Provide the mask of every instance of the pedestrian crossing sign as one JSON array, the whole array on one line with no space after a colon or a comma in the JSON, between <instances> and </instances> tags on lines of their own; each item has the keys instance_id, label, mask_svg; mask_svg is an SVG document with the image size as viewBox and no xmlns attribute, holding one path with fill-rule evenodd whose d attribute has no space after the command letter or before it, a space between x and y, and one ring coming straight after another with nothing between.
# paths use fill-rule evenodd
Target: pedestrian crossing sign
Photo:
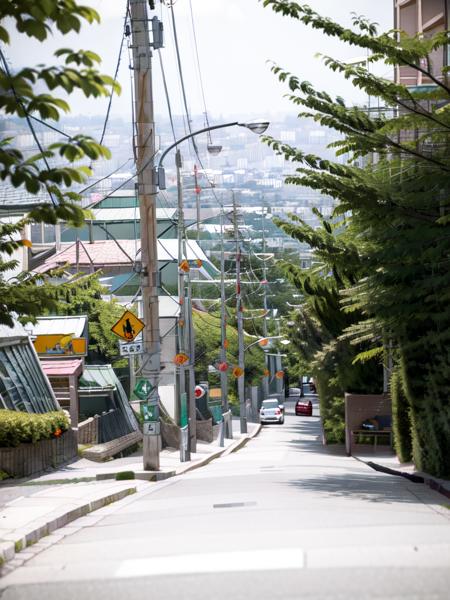
<instances>
[{"instance_id":1,"label":"pedestrian crossing sign","mask_svg":"<svg viewBox=\"0 0 450 600\"><path fill-rule=\"evenodd\" d=\"M153 387L149 380L143 378L139 378L134 388L133 393L139 400L147 400L149 397L153 389Z\"/></svg>"},{"instance_id":2,"label":"pedestrian crossing sign","mask_svg":"<svg viewBox=\"0 0 450 600\"><path fill-rule=\"evenodd\" d=\"M111 329L112 332L123 339L127 341L133 341L143 329L145 325L142 321L131 312L129 311L125 311L121 318L117 321Z\"/></svg>"}]
</instances>

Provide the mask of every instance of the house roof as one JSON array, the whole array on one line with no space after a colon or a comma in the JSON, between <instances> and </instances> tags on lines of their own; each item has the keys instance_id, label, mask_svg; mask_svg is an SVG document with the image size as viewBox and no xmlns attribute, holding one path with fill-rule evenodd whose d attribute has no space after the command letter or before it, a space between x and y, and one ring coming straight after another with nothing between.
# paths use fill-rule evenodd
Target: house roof
<instances>
[{"instance_id":1,"label":"house roof","mask_svg":"<svg viewBox=\"0 0 450 600\"><path fill-rule=\"evenodd\" d=\"M80 242L78 250L78 265L83 269L92 267L96 268L121 266L128 265L132 266L134 260L140 256L140 240L97 240L92 243ZM34 270L43 273L66 264L73 265L77 264L77 243L61 244L61 251L52 256L41 265ZM158 261L171 262L178 262L178 241L174 239L158 239ZM200 259L207 262L207 257L196 241L188 240L187 245L187 256L188 260Z\"/></svg>"},{"instance_id":2,"label":"house roof","mask_svg":"<svg viewBox=\"0 0 450 600\"><path fill-rule=\"evenodd\" d=\"M31 325L33 335L66 335L71 334L75 337L82 337L87 323L87 316L51 316L49 317L39 317L36 323Z\"/></svg>"},{"instance_id":3,"label":"house roof","mask_svg":"<svg viewBox=\"0 0 450 600\"><path fill-rule=\"evenodd\" d=\"M78 376L82 371L82 360L78 359L72 359L68 360L64 359L65 360L47 360L41 361L41 366L43 370L48 377L56 376L61 377Z\"/></svg>"},{"instance_id":4,"label":"house roof","mask_svg":"<svg viewBox=\"0 0 450 600\"><path fill-rule=\"evenodd\" d=\"M96 208L92 210L94 221L100 222L104 222L119 221L117 222L140 220L140 214L139 207L127 207L125 208ZM176 212L176 208L156 208L156 219L159 221L170 220L174 218Z\"/></svg>"}]
</instances>

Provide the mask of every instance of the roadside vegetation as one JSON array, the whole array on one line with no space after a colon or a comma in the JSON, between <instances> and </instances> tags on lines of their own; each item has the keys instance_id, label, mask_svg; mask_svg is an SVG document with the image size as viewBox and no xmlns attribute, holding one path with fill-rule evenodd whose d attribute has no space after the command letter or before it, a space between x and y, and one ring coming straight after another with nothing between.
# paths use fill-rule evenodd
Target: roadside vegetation
<instances>
[{"instance_id":1,"label":"roadside vegetation","mask_svg":"<svg viewBox=\"0 0 450 600\"><path fill-rule=\"evenodd\" d=\"M419 73L429 85L421 89L408 88L377 76L364 65L351 65L324 55L323 63L372 97L376 111L348 105L342 100L273 64L273 73L287 85L289 98L300 111L299 116L336 130L342 138L333 144L338 160L328 161L266 136L265 141L279 154L298 165L295 174L287 178L287 183L314 188L337 200L332 219L322 219L322 229L313 230L296 217L277 224L294 238L311 245L318 262L307 272L286 260L282 266L287 276L303 295L302 309L295 315L298 331L292 337L298 353L309 365L317 382L327 438L331 441L343 441L343 398L346 391L379 393L382 388L382 365L389 369L396 449L403 461L413 459L418 469L437 475L450 474L450 365L448 351L450 344L450 212L449 194L450 184L450 91L447 68L437 74L433 64L433 53L447 44L446 32L429 38L409 37L400 32L379 33L376 25L355 14L352 28L346 28L316 13L307 5L285 0L263 0L264 6L353 45L356 54L368 54L368 64L383 62L393 68L405 66Z\"/></svg>"},{"instance_id":2,"label":"roadside vegetation","mask_svg":"<svg viewBox=\"0 0 450 600\"><path fill-rule=\"evenodd\" d=\"M20 221L10 224L0 223L0 324L13 325L13 314L31 318L38 316L46 310L56 311L57 301L66 294L66 284L55 286L50 283L51 274L46 276L24 272L12 279L8 272L17 266L16 258L11 258L16 250L31 245L31 241L23 238L23 229L27 223L40 223L55 224L59 219L78 227L84 223L85 212L80 205L81 194L74 191L92 172L88 165L98 159L111 157L109 150L90 137L81 134L72 137L62 132L60 141L44 148L36 134L36 122L56 128L61 115L71 111L66 97L77 90L87 97L98 98L120 92L120 87L112 78L99 72L97 68L101 60L99 56L88 50L75 51L67 47L55 51L55 65L28 66L12 73L5 54L0 48L0 109L5 115L25 120L36 142L36 152L33 156L24 155L11 138L0 132L0 176L2 181L27 194L44 196L45 200L30 207L30 212ZM20 44L20 35L45 43L54 29L63 34L78 32L83 24L93 24L101 19L94 9L66 0L51 2L47 0L18 0L14 2L2 2L0 6L0 40L7 48L11 43Z\"/></svg>"},{"instance_id":3,"label":"roadside vegetation","mask_svg":"<svg viewBox=\"0 0 450 600\"><path fill-rule=\"evenodd\" d=\"M10 410L0 409L0 447L16 447L23 443L35 443L45 439L49 439L61 436L64 432L68 430L70 423L69 418L64 411L58 411L48 412L44 414L34 414L21 412Z\"/></svg>"}]
</instances>

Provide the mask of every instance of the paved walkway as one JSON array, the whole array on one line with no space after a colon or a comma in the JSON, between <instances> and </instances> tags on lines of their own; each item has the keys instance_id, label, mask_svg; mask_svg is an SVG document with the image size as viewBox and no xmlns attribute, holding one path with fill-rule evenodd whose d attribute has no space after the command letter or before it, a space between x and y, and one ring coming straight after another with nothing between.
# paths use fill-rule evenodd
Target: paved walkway
<instances>
[{"instance_id":1,"label":"paved walkway","mask_svg":"<svg viewBox=\"0 0 450 600\"><path fill-rule=\"evenodd\" d=\"M244 444L259 431L259 424L248 423L248 434L239 433L239 420L233 420L233 439L225 439L224 447L220 447L217 441L210 444L198 441L196 453L191 454L191 460L187 462L180 462L180 451L169 448L164 449L160 454L160 471L151 473L143 470L142 450L125 458L116 459L102 463L79 459L63 467L33 478L12 483L7 481L0 484L0 564L15 559L16 553L44 538L56 530L91 512L143 489L153 484L148 480L150 475L160 480L180 474L202 466L217 457L229 454ZM133 471L136 479L124 481L115 481L116 473Z\"/></svg>"}]
</instances>

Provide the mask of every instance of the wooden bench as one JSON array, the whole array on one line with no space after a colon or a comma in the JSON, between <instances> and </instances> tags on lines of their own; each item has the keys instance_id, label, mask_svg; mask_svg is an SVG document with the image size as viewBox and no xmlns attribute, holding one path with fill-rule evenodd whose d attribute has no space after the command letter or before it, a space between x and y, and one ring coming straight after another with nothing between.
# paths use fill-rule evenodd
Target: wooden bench
<instances>
[{"instance_id":1,"label":"wooden bench","mask_svg":"<svg viewBox=\"0 0 450 600\"><path fill-rule=\"evenodd\" d=\"M361 427L362 423L367 419L372 420L383 417L387 417L391 418L392 414L391 407L391 398L386 394L353 394L345 393L345 435L346 453L350 456L357 442L363 435L374 440L374 450L376 449L378 438L382 435L389 435L389 441L392 446L392 433L390 424L382 423L379 428L372 430L366 430Z\"/></svg>"},{"instance_id":2,"label":"wooden bench","mask_svg":"<svg viewBox=\"0 0 450 600\"><path fill-rule=\"evenodd\" d=\"M102 462L116 455L133 445L142 441L143 437L142 433L140 431L136 431L105 443L95 445L83 451L82 457L96 462Z\"/></svg>"},{"instance_id":3,"label":"wooden bench","mask_svg":"<svg viewBox=\"0 0 450 600\"><path fill-rule=\"evenodd\" d=\"M365 436L373 439L374 452L377 448L377 443L378 437L383 436L389 436L389 446L392 447L392 428L386 428L381 430L371 430L359 429L351 431L351 441L352 447L357 443L356 439L360 436Z\"/></svg>"}]
</instances>

